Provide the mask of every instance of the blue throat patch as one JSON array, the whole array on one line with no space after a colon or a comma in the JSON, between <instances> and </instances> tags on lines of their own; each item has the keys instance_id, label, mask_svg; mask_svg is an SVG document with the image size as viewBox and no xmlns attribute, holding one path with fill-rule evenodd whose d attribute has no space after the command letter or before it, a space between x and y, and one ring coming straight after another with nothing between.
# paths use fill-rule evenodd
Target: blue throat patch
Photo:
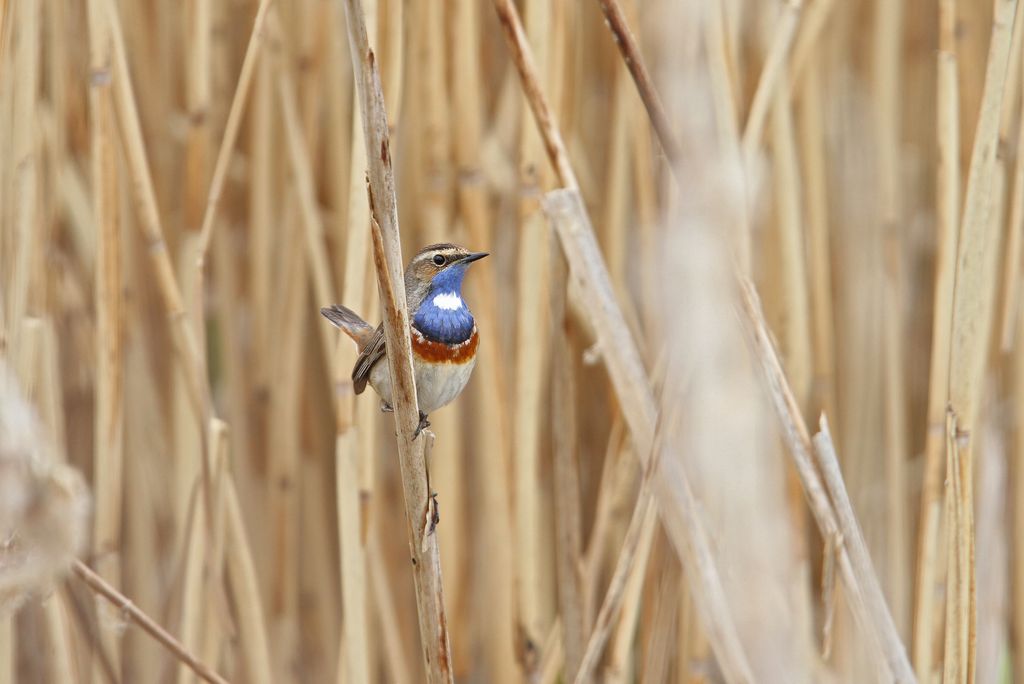
<instances>
[{"instance_id":1,"label":"blue throat patch","mask_svg":"<svg viewBox=\"0 0 1024 684\"><path fill-rule=\"evenodd\" d=\"M431 288L423 302L413 316L413 324L427 339L448 344L457 344L468 340L472 333L474 325L474 318L463 300L460 308L452 310L441 308L434 304L434 299L440 295L448 295L461 301L461 286L468 264L458 264L447 269L435 276L431 284Z\"/></svg>"}]
</instances>

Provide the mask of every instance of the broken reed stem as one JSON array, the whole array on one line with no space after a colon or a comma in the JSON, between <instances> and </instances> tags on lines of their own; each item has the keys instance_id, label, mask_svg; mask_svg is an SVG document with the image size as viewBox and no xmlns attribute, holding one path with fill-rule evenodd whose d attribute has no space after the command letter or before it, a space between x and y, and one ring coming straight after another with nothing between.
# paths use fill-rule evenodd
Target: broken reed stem
<instances>
[{"instance_id":1,"label":"broken reed stem","mask_svg":"<svg viewBox=\"0 0 1024 684\"><path fill-rule=\"evenodd\" d=\"M494 4L525 94L549 157L560 182L566 189L549 192L544 199L545 210L551 219L570 267L570 276L593 301L586 309L590 314L604 361L633 437L637 453L644 459L649 458L653 444L657 410L638 350L615 298L608 273L595 238L564 143L540 84L518 12L511 0L494 0ZM730 682L754 681L722 593L720 579L707 546L707 536L699 518L694 515L695 507L685 473L681 469L671 473L671 481L656 489L664 522L681 557L690 555L708 561L700 570L690 575L696 582L693 591L701 603L703 617L720 664Z\"/></svg>"},{"instance_id":2,"label":"broken reed stem","mask_svg":"<svg viewBox=\"0 0 1024 684\"><path fill-rule=\"evenodd\" d=\"M646 467L652 458L656 413L653 395L633 340L619 310L578 189L567 189L548 192L543 199L544 207L562 244L562 251L570 264L570 278L576 280L578 291L593 299L586 310L590 312L604 361L633 437L634 447L642 466ZM718 661L728 682L753 682L754 678L733 622L703 524L686 475L674 453L669 459L661 458L654 493L658 501L662 521L680 559L698 569L687 576Z\"/></svg>"},{"instance_id":3,"label":"broken reed stem","mask_svg":"<svg viewBox=\"0 0 1024 684\"><path fill-rule=\"evenodd\" d=\"M772 404L780 421L818 526L826 540L832 538L839 529L832 503L825 494L819 476L810 460L812 451L810 436L771 337L753 284L737 270L736 277L739 283L742 312L758 346L758 355L771 391ZM746 160L760 138L763 121L756 120L755 116L763 119L766 113L758 113L754 109L762 95L766 101L763 106L767 110L767 96L775 90L800 14L801 2L795 0L786 6L786 15L780 21L785 22L779 30L762 74L743 139L744 153ZM902 682L915 682L905 651L887 607L883 599L881 611L871 612L866 605L861 607L862 627L870 634L877 634L887 662L896 680ZM842 576L854 606L863 599L862 592L878 580L873 573L869 576L861 575L853 568L840 547L840 565L843 570ZM641 59L641 55L634 55L633 59ZM664 147L667 141L659 139Z\"/></svg>"},{"instance_id":4,"label":"broken reed stem","mask_svg":"<svg viewBox=\"0 0 1024 684\"><path fill-rule=\"evenodd\" d=\"M228 684L226 680L187 651L181 643L148 615L135 606L133 602L114 588L81 561L76 559L72 566L75 573L90 589L108 601L121 611L121 615L136 624L161 644L173 655L185 664L202 679L213 684Z\"/></svg>"},{"instance_id":5,"label":"broken reed stem","mask_svg":"<svg viewBox=\"0 0 1024 684\"><path fill-rule=\"evenodd\" d=\"M589 308L608 370L640 453L648 453L653 435L654 403L635 347L612 295L606 269L588 224L565 148L539 85L517 12L509 0L493 0L517 69L553 165L561 181L571 190L549 193L550 213L554 214L555 197L560 197L560 204L575 201L577 221L555 221L574 278L580 279L581 291L594 295L599 302ZM745 312L759 342L762 360L770 380L778 390L773 394L786 399L773 402L788 433L804 486L812 499L814 490L818 492L815 516L828 537L838 529L834 512L810 460L810 438L783 371L752 287L739 275ZM887 609L881 614L870 613L865 607L862 614L866 631L881 634L881 648L887 649L885 659L898 682L912 682L914 676ZM723 614L701 610L705 620L711 613L721 622L716 626L705 624L722 667L742 663L732 675L740 679L744 670L749 672L726 607L722 604ZM696 543L703 532L699 521L686 518L686 496L673 501L661 486L656 490L662 500L661 511L669 531L673 532L672 514L679 514L691 533L698 531L698 537L682 535L674 541ZM844 579L852 595L860 594L860 585L871 581L855 574L844 554L840 556ZM680 470L678 484L683 494L690 493L684 474ZM698 601L713 601L714 594L703 595L698 590L695 595ZM700 580L717 579L710 570Z\"/></svg>"},{"instance_id":6,"label":"broken reed stem","mask_svg":"<svg viewBox=\"0 0 1024 684\"><path fill-rule=\"evenodd\" d=\"M440 570L440 560L436 534L425 535L425 521L430 514L430 495L425 457L426 438L412 440L420 420L412 362L409 317L405 293L395 184L390 154L388 124L375 56L369 44L361 0L344 0L344 6L352 64L362 120L366 153L374 260L383 312L387 359L393 392L394 414L419 621L422 652L428 682L453 682L450 658L450 647Z\"/></svg>"},{"instance_id":7,"label":"broken reed stem","mask_svg":"<svg viewBox=\"0 0 1024 684\"><path fill-rule=\"evenodd\" d=\"M885 625L885 631L875 632L875 636L883 642L882 647L889 660L889 666L897 682L915 681L906 658L905 650L888 609L880 583L874 571L867 545L857 520L845 486L826 417L822 415L820 419L820 431L813 439L815 457L834 507L841 541L837 544L841 562L847 557L854 571L861 580L862 597L875 625Z\"/></svg>"},{"instance_id":8,"label":"broken reed stem","mask_svg":"<svg viewBox=\"0 0 1024 684\"><path fill-rule=\"evenodd\" d=\"M762 313L757 295L752 284L741 278L741 301L747 321L754 324L752 330L757 354L768 388L771 401L781 424L782 433L792 456L806 494L809 506L823 537L827 540L837 538L842 529L834 502L830 500L820 476L812 460L814 449L801 412L790 387ZM862 574L871 567L852 564L844 546L837 546L837 559L851 609L870 642L880 650L879 655L886 662L895 682L912 682L916 681L894 623L883 598L878 601L868 601L865 594L878 584L872 570L870 575Z\"/></svg>"}]
</instances>

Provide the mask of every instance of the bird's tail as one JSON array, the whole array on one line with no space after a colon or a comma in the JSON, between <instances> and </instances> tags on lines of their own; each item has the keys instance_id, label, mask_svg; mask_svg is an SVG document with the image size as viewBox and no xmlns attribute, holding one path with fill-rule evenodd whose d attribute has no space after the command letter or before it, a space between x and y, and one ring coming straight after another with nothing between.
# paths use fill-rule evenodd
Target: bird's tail
<instances>
[{"instance_id":1,"label":"bird's tail","mask_svg":"<svg viewBox=\"0 0 1024 684\"><path fill-rule=\"evenodd\" d=\"M374 328L359 316L349 309L340 305L333 305L328 307L321 308L320 313L333 324L344 332L356 342L361 351L374 334Z\"/></svg>"}]
</instances>

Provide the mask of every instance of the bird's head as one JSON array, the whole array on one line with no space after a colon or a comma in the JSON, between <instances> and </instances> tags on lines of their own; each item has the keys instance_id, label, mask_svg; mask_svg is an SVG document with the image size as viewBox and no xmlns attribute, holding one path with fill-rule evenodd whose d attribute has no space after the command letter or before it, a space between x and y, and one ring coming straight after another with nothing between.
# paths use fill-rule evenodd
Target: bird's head
<instances>
[{"instance_id":1,"label":"bird's head","mask_svg":"<svg viewBox=\"0 0 1024 684\"><path fill-rule=\"evenodd\" d=\"M464 276L470 264L489 255L484 252L471 252L460 246L448 243L429 245L421 250L411 261L406 271L406 280L407 292L412 300L409 305L414 308L428 296L447 295L454 297L461 297L461 288Z\"/></svg>"}]
</instances>

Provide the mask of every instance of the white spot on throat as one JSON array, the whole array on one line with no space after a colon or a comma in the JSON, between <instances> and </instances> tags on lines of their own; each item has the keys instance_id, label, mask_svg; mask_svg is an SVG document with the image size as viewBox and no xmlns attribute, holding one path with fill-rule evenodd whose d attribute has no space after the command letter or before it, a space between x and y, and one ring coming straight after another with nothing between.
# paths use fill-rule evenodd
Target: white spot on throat
<instances>
[{"instance_id":1,"label":"white spot on throat","mask_svg":"<svg viewBox=\"0 0 1024 684\"><path fill-rule=\"evenodd\" d=\"M433 305L439 309L451 311L460 310L463 306L463 302L458 293L452 292L446 292L435 295L432 301Z\"/></svg>"}]
</instances>

